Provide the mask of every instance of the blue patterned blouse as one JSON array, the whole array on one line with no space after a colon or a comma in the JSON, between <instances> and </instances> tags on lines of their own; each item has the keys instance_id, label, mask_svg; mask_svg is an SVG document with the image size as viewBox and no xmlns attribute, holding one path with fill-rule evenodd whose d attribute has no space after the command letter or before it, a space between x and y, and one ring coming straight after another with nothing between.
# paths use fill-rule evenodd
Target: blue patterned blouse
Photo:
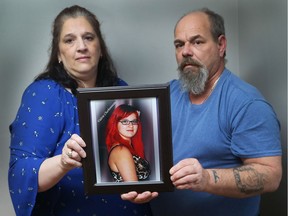
<instances>
[{"instance_id":1,"label":"blue patterned blouse","mask_svg":"<svg viewBox=\"0 0 288 216\"><path fill-rule=\"evenodd\" d=\"M83 175L82 168L73 169L64 176L61 181L48 191L39 193L37 192L38 184L38 173L41 163L47 158L60 154L65 143L73 133L79 134L79 128L77 106L77 98L63 87L54 81L50 80L40 80L32 83L25 91L22 98L21 104L14 122L10 125L11 139L10 151L11 149L9 172L9 185L10 193L16 214L21 216L38 215L59 215L63 216L68 215L98 216L107 215L151 215L150 204L139 205L126 201L121 200L120 195L98 195L88 196L84 194ZM119 80L119 85L125 85L125 81Z\"/></svg>"}]
</instances>

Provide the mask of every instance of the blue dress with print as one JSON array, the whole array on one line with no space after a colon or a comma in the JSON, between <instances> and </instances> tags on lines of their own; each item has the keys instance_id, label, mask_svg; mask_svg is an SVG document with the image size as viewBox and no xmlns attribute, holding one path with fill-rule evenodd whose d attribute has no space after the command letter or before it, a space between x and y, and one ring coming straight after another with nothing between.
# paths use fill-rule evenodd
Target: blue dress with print
<instances>
[{"instance_id":1,"label":"blue dress with print","mask_svg":"<svg viewBox=\"0 0 288 216\"><path fill-rule=\"evenodd\" d=\"M15 211L17 215L25 216L34 215L70 215L98 216L113 215L151 215L150 206L149 204L138 205L121 199L119 194L113 195L99 195L87 196L84 192L83 177L82 168L76 168L67 173L54 187L47 191L39 193L37 192L38 184L38 172L42 162L47 158L61 154L63 146L72 134L79 134L79 129L77 105L77 98L63 87L52 80L40 80L32 83L25 91L22 98L21 104L14 122L10 125L11 139L10 152L11 150L9 169L9 189ZM125 85L125 81L119 80L119 85Z\"/></svg>"}]
</instances>

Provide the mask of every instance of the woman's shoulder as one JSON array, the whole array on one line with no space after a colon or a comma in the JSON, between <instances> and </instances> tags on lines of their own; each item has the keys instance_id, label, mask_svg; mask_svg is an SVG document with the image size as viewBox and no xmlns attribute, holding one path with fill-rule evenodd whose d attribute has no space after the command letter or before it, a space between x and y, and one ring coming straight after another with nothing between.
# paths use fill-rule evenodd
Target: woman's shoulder
<instances>
[{"instance_id":1,"label":"woman's shoulder","mask_svg":"<svg viewBox=\"0 0 288 216\"><path fill-rule=\"evenodd\" d=\"M128 85L127 82L126 82L123 80L119 78L118 77L117 84L119 86L127 86Z\"/></svg>"},{"instance_id":2,"label":"woman's shoulder","mask_svg":"<svg viewBox=\"0 0 288 216\"><path fill-rule=\"evenodd\" d=\"M55 97L55 95L58 95L68 91L61 85L55 81L50 79L41 79L43 80L38 80L31 83L25 90L23 95L25 96L26 95L40 96L40 95L48 97Z\"/></svg>"},{"instance_id":3,"label":"woman's shoulder","mask_svg":"<svg viewBox=\"0 0 288 216\"><path fill-rule=\"evenodd\" d=\"M48 91L53 91L57 89L63 88L62 86L53 80L51 79L43 79L41 80L37 80L31 83L25 90L26 92L29 91L35 90L43 92Z\"/></svg>"},{"instance_id":4,"label":"woman's shoulder","mask_svg":"<svg viewBox=\"0 0 288 216\"><path fill-rule=\"evenodd\" d=\"M50 79L44 79L42 80L38 80L31 83L24 91L22 95L22 98L21 103L32 106L33 103L34 105L41 104L46 104L48 107L48 103L52 106L56 106L56 104L64 104L66 100L72 101L74 96L63 87L63 86L56 82Z\"/></svg>"},{"instance_id":5,"label":"woman's shoulder","mask_svg":"<svg viewBox=\"0 0 288 216\"><path fill-rule=\"evenodd\" d=\"M118 144L114 144L111 148L110 151L110 155L113 154L119 154L117 153L125 154L129 154L127 153L131 154L130 149L129 151L128 147L123 144L119 143L116 143Z\"/></svg>"},{"instance_id":6,"label":"woman's shoulder","mask_svg":"<svg viewBox=\"0 0 288 216\"><path fill-rule=\"evenodd\" d=\"M109 158L109 162L116 163L126 161L133 161L133 155L130 150L129 150L127 146L120 144L113 146L113 147L110 152L108 158Z\"/></svg>"}]
</instances>

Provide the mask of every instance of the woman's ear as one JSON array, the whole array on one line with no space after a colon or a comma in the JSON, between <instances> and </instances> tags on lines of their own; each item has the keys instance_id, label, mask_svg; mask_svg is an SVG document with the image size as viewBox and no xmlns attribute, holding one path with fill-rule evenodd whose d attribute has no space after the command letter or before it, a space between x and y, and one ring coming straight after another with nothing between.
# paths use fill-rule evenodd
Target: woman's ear
<instances>
[{"instance_id":1,"label":"woman's ear","mask_svg":"<svg viewBox=\"0 0 288 216\"><path fill-rule=\"evenodd\" d=\"M57 55L58 61L59 65L62 61L62 60L59 54Z\"/></svg>"}]
</instances>

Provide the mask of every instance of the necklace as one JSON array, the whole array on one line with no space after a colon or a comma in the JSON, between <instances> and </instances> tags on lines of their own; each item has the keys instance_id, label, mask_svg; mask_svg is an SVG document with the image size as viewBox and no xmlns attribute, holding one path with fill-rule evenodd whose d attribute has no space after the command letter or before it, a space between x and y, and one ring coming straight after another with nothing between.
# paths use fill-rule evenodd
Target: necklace
<instances>
[{"instance_id":1,"label":"necklace","mask_svg":"<svg viewBox=\"0 0 288 216\"><path fill-rule=\"evenodd\" d=\"M220 78L220 75L215 82L213 84L208 94L203 100L200 104L203 104L208 98L212 93L218 82Z\"/></svg>"}]
</instances>

